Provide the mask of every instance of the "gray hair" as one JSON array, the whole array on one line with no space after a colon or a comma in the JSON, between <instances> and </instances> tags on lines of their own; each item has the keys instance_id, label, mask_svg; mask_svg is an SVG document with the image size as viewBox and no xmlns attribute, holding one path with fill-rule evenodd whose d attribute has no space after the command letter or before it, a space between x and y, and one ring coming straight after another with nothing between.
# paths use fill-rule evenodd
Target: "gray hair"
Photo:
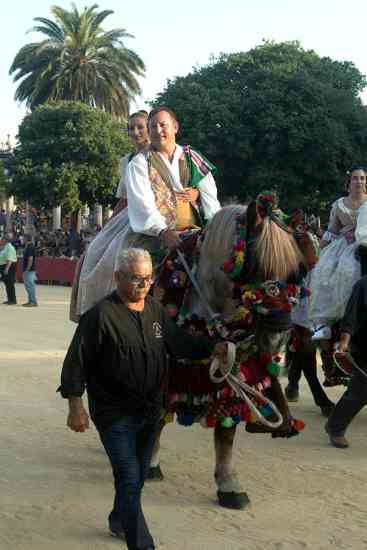
<instances>
[{"instance_id":1,"label":"gray hair","mask_svg":"<svg viewBox=\"0 0 367 550\"><path fill-rule=\"evenodd\" d=\"M115 262L115 272L120 271L129 272L131 265L138 262L143 262L148 263L152 265L152 261L150 253L146 250L141 248L127 248L121 250L118 255Z\"/></svg>"}]
</instances>

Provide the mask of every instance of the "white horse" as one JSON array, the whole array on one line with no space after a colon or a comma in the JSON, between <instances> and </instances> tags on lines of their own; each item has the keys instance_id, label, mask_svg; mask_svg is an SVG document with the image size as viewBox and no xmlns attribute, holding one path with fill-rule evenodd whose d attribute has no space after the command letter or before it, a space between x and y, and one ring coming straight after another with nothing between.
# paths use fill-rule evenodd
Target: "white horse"
<instances>
[{"instance_id":1,"label":"white horse","mask_svg":"<svg viewBox=\"0 0 367 550\"><path fill-rule=\"evenodd\" d=\"M254 202L247 207L236 205L226 206L215 215L205 230L205 235L200 251L200 256L197 274L197 281L207 303L213 311L227 318L233 315L236 310L233 298L233 283L221 267L232 256L239 216L252 236L252 245L248 244L251 259L243 272L247 281L287 281L291 275L297 272L301 263L305 263L302 255L291 232L282 226L269 209L260 208L258 203ZM249 498L239 482L232 461L234 439L236 431L236 425L230 428L224 428L218 422L214 430L215 456L215 470L214 475L217 486L217 494L220 505L235 509L243 509L249 502ZM256 320L255 335L258 351L274 353L279 352L290 324L290 320L280 325L276 321L264 320L260 314ZM279 433L283 430L283 435L288 436L290 414L278 380L272 376L272 384L267 396L277 402L283 416L284 421ZM154 450L149 478L158 480L163 478L159 463L160 435ZM191 298L192 308L204 317L208 317L207 308L200 302L193 288Z\"/></svg>"}]
</instances>

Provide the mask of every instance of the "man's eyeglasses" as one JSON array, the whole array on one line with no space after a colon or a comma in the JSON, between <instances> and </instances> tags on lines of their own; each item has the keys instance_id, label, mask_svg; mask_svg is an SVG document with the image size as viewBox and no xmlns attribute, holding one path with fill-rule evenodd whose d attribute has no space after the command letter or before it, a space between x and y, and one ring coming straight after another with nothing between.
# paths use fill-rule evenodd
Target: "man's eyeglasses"
<instances>
[{"instance_id":1,"label":"man's eyeglasses","mask_svg":"<svg viewBox=\"0 0 367 550\"><path fill-rule=\"evenodd\" d=\"M145 277L136 276L123 273L123 275L128 281L128 282L134 286L144 286L152 284L154 280L153 274Z\"/></svg>"}]
</instances>

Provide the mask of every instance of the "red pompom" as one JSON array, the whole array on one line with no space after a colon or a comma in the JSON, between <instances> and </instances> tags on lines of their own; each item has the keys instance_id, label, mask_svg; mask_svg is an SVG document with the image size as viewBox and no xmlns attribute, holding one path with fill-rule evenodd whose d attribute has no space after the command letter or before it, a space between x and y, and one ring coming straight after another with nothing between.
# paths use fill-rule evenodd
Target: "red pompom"
<instances>
[{"instance_id":1,"label":"red pompom","mask_svg":"<svg viewBox=\"0 0 367 550\"><path fill-rule=\"evenodd\" d=\"M207 427L210 428L214 428L216 424L216 418L212 416L208 416L206 419L207 423Z\"/></svg>"},{"instance_id":2,"label":"red pompom","mask_svg":"<svg viewBox=\"0 0 367 550\"><path fill-rule=\"evenodd\" d=\"M264 367L268 364L272 362L272 354L267 352L265 352L260 354L259 361L260 365Z\"/></svg>"},{"instance_id":3,"label":"red pompom","mask_svg":"<svg viewBox=\"0 0 367 550\"><path fill-rule=\"evenodd\" d=\"M258 289L256 289L254 293L255 295L256 301L262 300L264 296L264 294Z\"/></svg>"},{"instance_id":4,"label":"red pompom","mask_svg":"<svg viewBox=\"0 0 367 550\"><path fill-rule=\"evenodd\" d=\"M234 264L232 260L227 260L223 265L223 269L225 273L230 273L234 268Z\"/></svg>"}]
</instances>

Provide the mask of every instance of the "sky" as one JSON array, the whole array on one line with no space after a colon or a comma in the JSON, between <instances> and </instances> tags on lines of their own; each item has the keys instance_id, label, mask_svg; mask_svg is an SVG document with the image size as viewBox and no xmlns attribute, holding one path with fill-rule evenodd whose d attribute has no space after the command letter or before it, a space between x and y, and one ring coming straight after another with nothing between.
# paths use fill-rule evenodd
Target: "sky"
<instances>
[{"instance_id":1,"label":"sky","mask_svg":"<svg viewBox=\"0 0 367 550\"><path fill-rule=\"evenodd\" d=\"M145 62L147 69L145 78L141 80L142 96L137 99L136 108L142 108L163 89L168 79L188 74L194 65L207 65L211 55L249 50L266 40L283 41L299 40L305 49L312 49L321 56L327 56L340 61L352 61L363 74L367 74L367 0L187 0L178 2L174 0L95 0L101 10L110 9L115 12L104 21L104 29L123 28L136 38L126 40L125 45L138 53ZM16 103L14 97L16 87L9 75L9 68L18 50L26 43L39 40L41 35L26 32L34 25L33 17L51 17L50 9L55 3L69 10L71 4L70 0L10 0L2 9L0 43L0 146L8 134L14 136L25 112L24 106ZM91 5L93 0L74 0L79 10ZM363 98L367 104L367 94Z\"/></svg>"}]
</instances>

